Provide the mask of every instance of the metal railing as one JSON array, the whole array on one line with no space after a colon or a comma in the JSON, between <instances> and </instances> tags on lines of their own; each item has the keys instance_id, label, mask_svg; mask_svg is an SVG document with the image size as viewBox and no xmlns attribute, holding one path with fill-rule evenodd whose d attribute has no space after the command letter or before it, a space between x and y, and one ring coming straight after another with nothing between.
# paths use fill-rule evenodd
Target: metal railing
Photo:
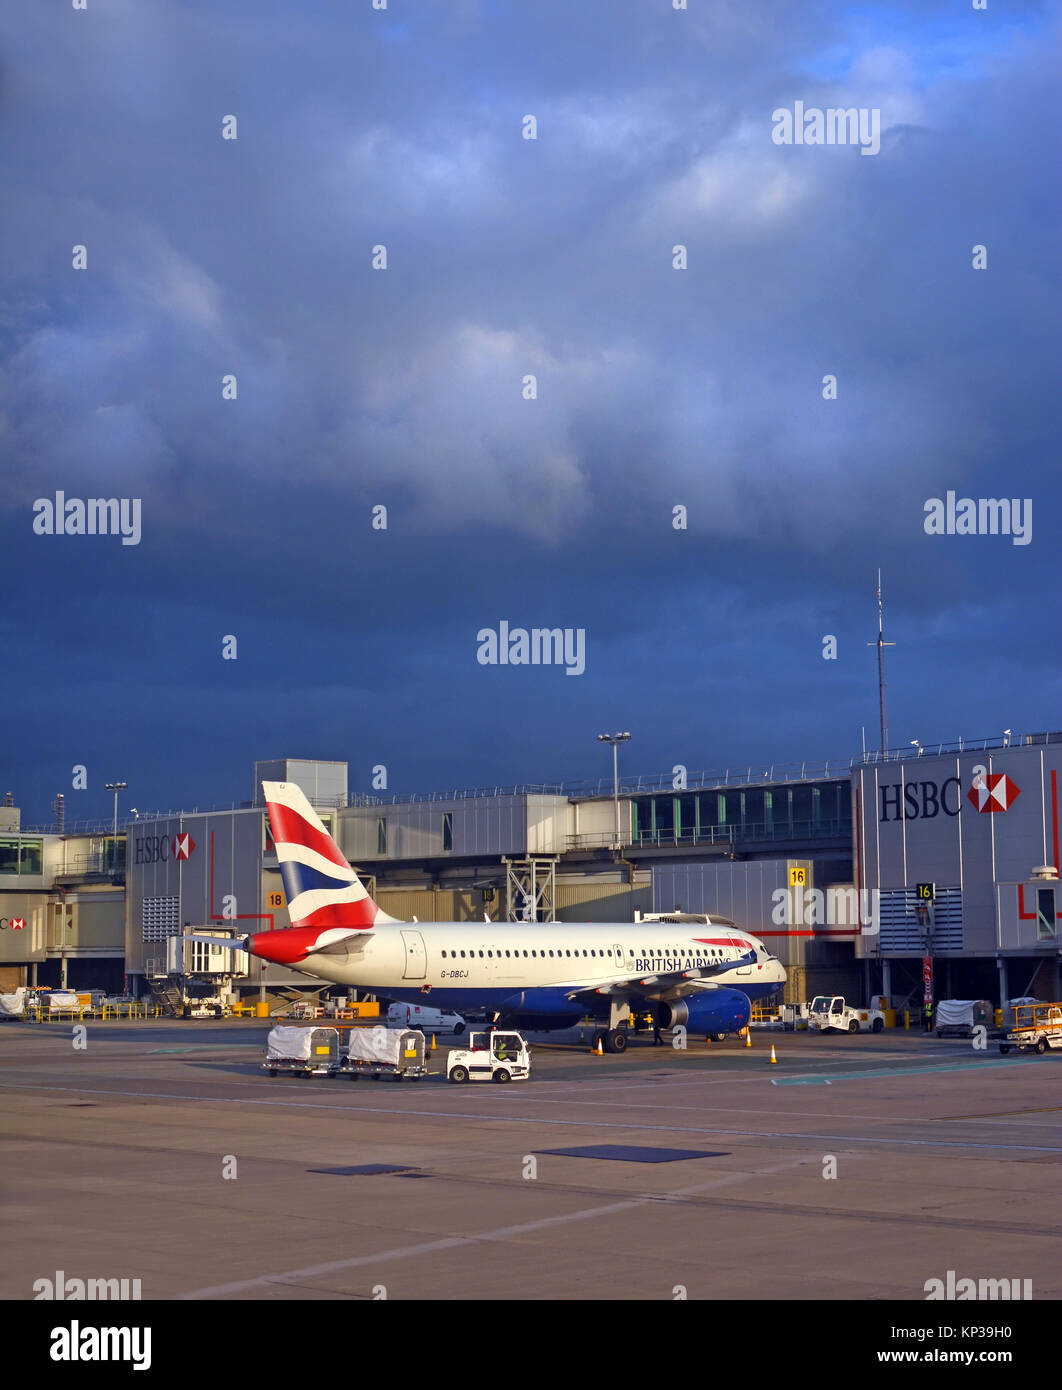
<instances>
[{"instance_id":1,"label":"metal railing","mask_svg":"<svg viewBox=\"0 0 1062 1390\"><path fill-rule=\"evenodd\" d=\"M126 857L124 844L115 851L107 850L94 851L70 856L65 865L55 873L57 877L96 874L102 875L124 873L126 868Z\"/></svg>"},{"instance_id":2,"label":"metal railing","mask_svg":"<svg viewBox=\"0 0 1062 1390\"><path fill-rule=\"evenodd\" d=\"M9 833L27 835L62 834L66 837L85 835L104 835L111 836L113 832L113 819L104 820L66 820L61 832L56 821L35 825L23 826L17 831ZM119 835L123 834L123 828L120 824Z\"/></svg>"}]
</instances>

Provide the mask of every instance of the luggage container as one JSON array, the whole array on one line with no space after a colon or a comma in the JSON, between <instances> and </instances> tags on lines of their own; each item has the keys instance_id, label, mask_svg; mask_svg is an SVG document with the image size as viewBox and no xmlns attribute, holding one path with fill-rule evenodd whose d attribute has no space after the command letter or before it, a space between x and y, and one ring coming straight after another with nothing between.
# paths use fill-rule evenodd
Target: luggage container
<instances>
[{"instance_id":1,"label":"luggage container","mask_svg":"<svg viewBox=\"0 0 1062 1390\"><path fill-rule=\"evenodd\" d=\"M781 1004L781 1025L783 1031L806 1031L808 1027L808 1022L810 1006L808 1002L794 1002Z\"/></svg>"},{"instance_id":2,"label":"luggage container","mask_svg":"<svg viewBox=\"0 0 1062 1390\"><path fill-rule=\"evenodd\" d=\"M938 1038L947 1036L972 1037L975 1028L982 1026L988 1029L994 1026L993 1009L990 1001L982 1000L940 1000L937 1004L935 1014L936 1034Z\"/></svg>"},{"instance_id":3,"label":"luggage container","mask_svg":"<svg viewBox=\"0 0 1062 1390\"><path fill-rule=\"evenodd\" d=\"M384 1077L390 1077L397 1081L405 1079L418 1080L427 1073L425 1036L421 1031L412 1029L396 1030L382 1026L352 1029L346 1056L343 1062L343 1071L353 1080L361 1076L370 1076L377 1081Z\"/></svg>"},{"instance_id":4,"label":"luggage container","mask_svg":"<svg viewBox=\"0 0 1062 1390\"><path fill-rule=\"evenodd\" d=\"M267 1057L262 1066L272 1077L282 1072L305 1076L318 1075L333 1077L338 1074L342 1062L338 1030L327 1027L281 1027L271 1029L267 1042Z\"/></svg>"}]
</instances>

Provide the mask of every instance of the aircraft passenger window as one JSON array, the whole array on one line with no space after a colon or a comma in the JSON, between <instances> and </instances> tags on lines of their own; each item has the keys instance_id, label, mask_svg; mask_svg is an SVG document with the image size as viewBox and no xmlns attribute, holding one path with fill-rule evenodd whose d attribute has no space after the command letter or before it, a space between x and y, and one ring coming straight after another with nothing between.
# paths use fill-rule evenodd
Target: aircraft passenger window
<instances>
[{"instance_id":1,"label":"aircraft passenger window","mask_svg":"<svg viewBox=\"0 0 1062 1390\"><path fill-rule=\"evenodd\" d=\"M592 948L590 952L591 957L595 957L596 953Z\"/></svg>"},{"instance_id":2,"label":"aircraft passenger window","mask_svg":"<svg viewBox=\"0 0 1062 1390\"><path fill-rule=\"evenodd\" d=\"M463 950L459 953L461 958L465 958L466 954Z\"/></svg>"},{"instance_id":3,"label":"aircraft passenger window","mask_svg":"<svg viewBox=\"0 0 1062 1390\"><path fill-rule=\"evenodd\" d=\"M506 958L510 958L510 954L511 954L509 950L506 950L505 954Z\"/></svg>"},{"instance_id":4,"label":"aircraft passenger window","mask_svg":"<svg viewBox=\"0 0 1062 1390\"><path fill-rule=\"evenodd\" d=\"M479 954L479 958L483 958L484 957L484 953L481 949L478 954Z\"/></svg>"},{"instance_id":5,"label":"aircraft passenger window","mask_svg":"<svg viewBox=\"0 0 1062 1390\"><path fill-rule=\"evenodd\" d=\"M487 957L492 958L493 954L491 950L487 950Z\"/></svg>"},{"instance_id":6,"label":"aircraft passenger window","mask_svg":"<svg viewBox=\"0 0 1062 1390\"><path fill-rule=\"evenodd\" d=\"M549 952L549 957L552 958L554 957L554 953L551 949Z\"/></svg>"},{"instance_id":7,"label":"aircraft passenger window","mask_svg":"<svg viewBox=\"0 0 1062 1390\"><path fill-rule=\"evenodd\" d=\"M566 957L571 957L571 951L566 949L565 953Z\"/></svg>"}]
</instances>

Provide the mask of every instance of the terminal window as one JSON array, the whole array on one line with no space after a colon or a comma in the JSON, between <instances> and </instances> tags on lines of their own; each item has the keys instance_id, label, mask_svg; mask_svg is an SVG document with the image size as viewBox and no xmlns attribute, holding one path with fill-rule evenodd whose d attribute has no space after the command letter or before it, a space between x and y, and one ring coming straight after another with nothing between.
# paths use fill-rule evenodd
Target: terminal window
<instances>
[{"instance_id":1,"label":"terminal window","mask_svg":"<svg viewBox=\"0 0 1062 1390\"><path fill-rule=\"evenodd\" d=\"M1054 938L1056 934L1055 893L1054 888L1042 888L1037 890L1037 935L1041 940Z\"/></svg>"},{"instance_id":2,"label":"terminal window","mask_svg":"<svg viewBox=\"0 0 1062 1390\"><path fill-rule=\"evenodd\" d=\"M0 838L0 874L38 875L42 873L43 839L24 839L20 837Z\"/></svg>"}]
</instances>

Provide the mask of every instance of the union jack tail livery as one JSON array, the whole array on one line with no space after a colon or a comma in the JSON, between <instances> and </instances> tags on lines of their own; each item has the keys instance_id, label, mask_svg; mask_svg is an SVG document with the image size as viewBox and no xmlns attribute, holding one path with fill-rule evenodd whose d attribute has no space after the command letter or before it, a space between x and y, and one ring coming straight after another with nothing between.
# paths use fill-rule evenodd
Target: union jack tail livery
<instances>
[{"instance_id":1,"label":"union jack tail livery","mask_svg":"<svg viewBox=\"0 0 1062 1390\"><path fill-rule=\"evenodd\" d=\"M298 786L293 783L262 782L292 926L297 928L367 930L376 925L397 921L377 906Z\"/></svg>"}]
</instances>

